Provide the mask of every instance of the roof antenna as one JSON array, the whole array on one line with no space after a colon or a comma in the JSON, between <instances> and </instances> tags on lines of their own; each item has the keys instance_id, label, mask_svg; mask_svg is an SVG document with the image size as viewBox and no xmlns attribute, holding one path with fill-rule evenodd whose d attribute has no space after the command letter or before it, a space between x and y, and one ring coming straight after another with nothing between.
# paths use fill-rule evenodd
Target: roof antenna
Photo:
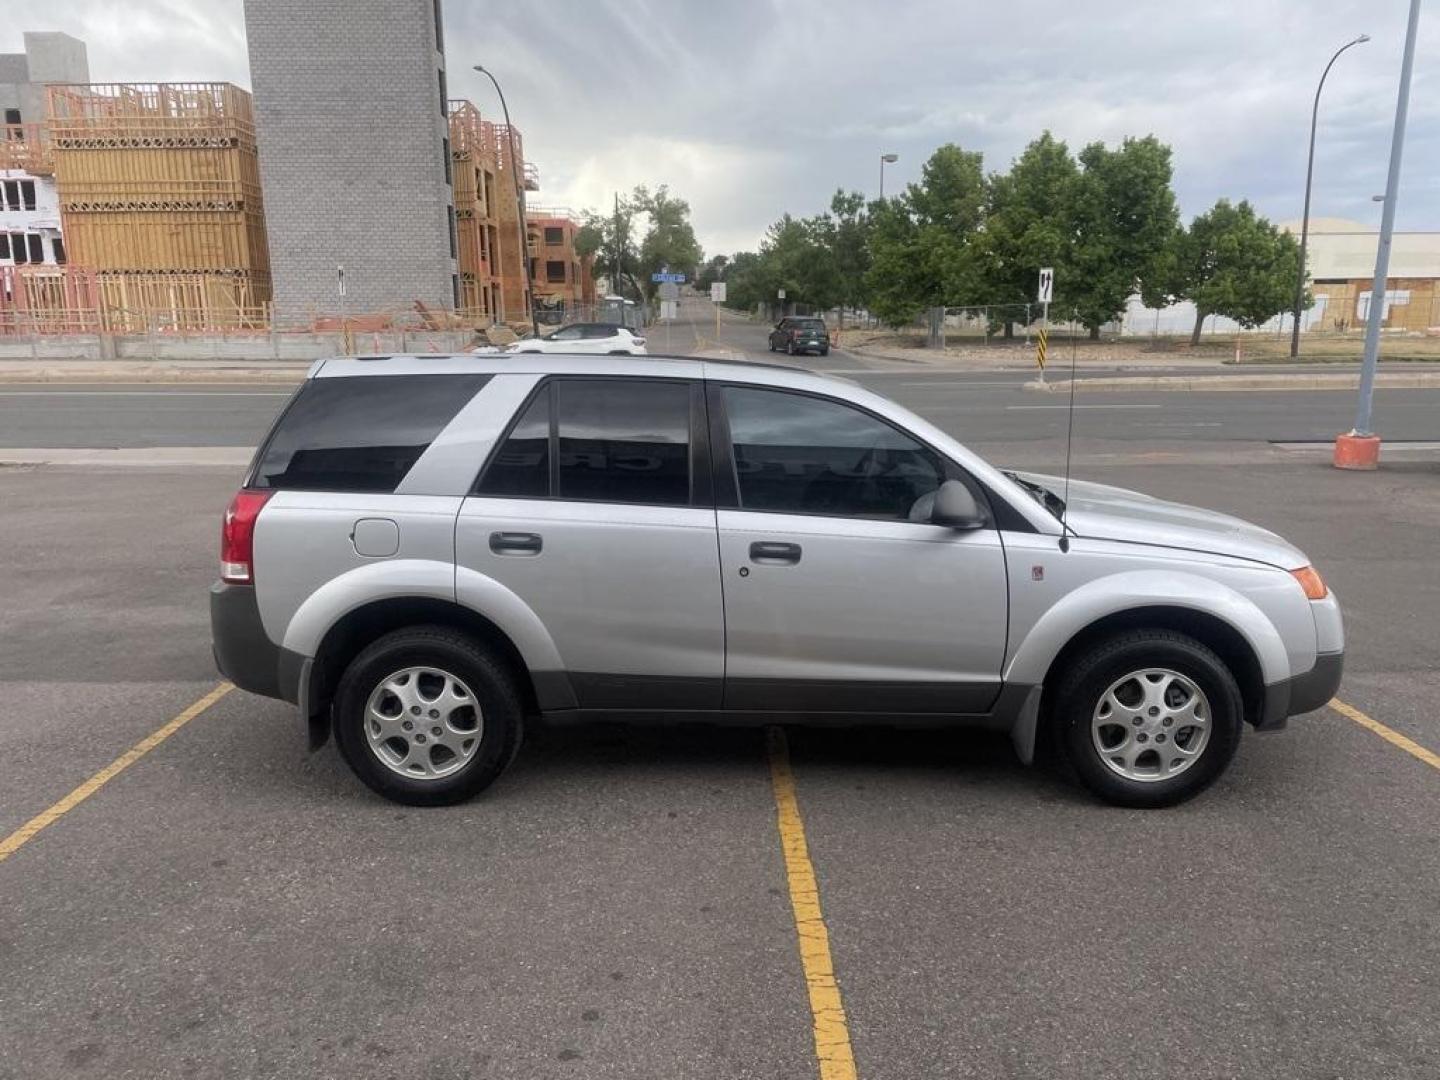
<instances>
[{"instance_id":1,"label":"roof antenna","mask_svg":"<svg viewBox=\"0 0 1440 1080\"><path fill-rule=\"evenodd\" d=\"M1070 328L1071 338L1071 373L1069 393L1069 404L1067 416L1067 431L1066 452L1061 519L1062 532L1059 542L1059 548L1062 553L1069 552L1070 542L1067 523L1069 500L1069 486L1071 466L1075 402L1077 345L1074 330L1077 312L1073 308Z\"/></svg>"}]
</instances>

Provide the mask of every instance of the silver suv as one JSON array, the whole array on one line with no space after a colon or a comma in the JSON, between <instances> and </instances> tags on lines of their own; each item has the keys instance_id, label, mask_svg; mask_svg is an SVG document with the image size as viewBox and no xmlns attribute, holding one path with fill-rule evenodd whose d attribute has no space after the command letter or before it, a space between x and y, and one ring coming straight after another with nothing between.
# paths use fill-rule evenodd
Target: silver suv
<instances>
[{"instance_id":1,"label":"silver suv","mask_svg":"<svg viewBox=\"0 0 1440 1080\"><path fill-rule=\"evenodd\" d=\"M1233 518L1102 485L1071 482L1068 508L1055 479L999 471L923 419L855 385L787 368L686 358L399 356L320 361L273 426L223 521L221 576L210 597L217 666L240 687L298 704L316 748L333 732L347 763L370 788L405 804L443 804L470 797L490 784L515 756L527 719L971 725L1007 732L1026 763L1045 733L1100 798L1130 806L1170 805L1205 788L1230 762L1245 723L1265 732L1327 702L1340 682L1344 638L1339 607L1303 554L1274 534Z\"/></svg>"}]
</instances>

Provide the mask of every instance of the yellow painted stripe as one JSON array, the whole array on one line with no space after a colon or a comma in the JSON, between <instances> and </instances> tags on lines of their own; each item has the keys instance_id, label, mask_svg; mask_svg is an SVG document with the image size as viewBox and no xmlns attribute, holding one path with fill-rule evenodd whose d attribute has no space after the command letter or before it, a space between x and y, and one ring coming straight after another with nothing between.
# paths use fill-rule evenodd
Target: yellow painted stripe
<instances>
[{"instance_id":1,"label":"yellow painted stripe","mask_svg":"<svg viewBox=\"0 0 1440 1080\"><path fill-rule=\"evenodd\" d=\"M780 835L800 953L813 1019L814 1039L821 1080L855 1080L857 1074L840 989L835 976L827 930L822 913L814 868L810 860L784 730L770 727L767 734L772 779Z\"/></svg>"},{"instance_id":2,"label":"yellow painted stripe","mask_svg":"<svg viewBox=\"0 0 1440 1080\"><path fill-rule=\"evenodd\" d=\"M221 684L77 787L63 798L30 820L0 841L0 863L11 856L43 830L94 794L109 781L155 748L186 724L212 706L234 688L229 682Z\"/></svg>"},{"instance_id":3,"label":"yellow painted stripe","mask_svg":"<svg viewBox=\"0 0 1440 1080\"><path fill-rule=\"evenodd\" d=\"M1434 768L1440 771L1440 756L1357 709L1337 699L1329 701L1329 707L1342 715L1368 729L1394 745Z\"/></svg>"}]
</instances>

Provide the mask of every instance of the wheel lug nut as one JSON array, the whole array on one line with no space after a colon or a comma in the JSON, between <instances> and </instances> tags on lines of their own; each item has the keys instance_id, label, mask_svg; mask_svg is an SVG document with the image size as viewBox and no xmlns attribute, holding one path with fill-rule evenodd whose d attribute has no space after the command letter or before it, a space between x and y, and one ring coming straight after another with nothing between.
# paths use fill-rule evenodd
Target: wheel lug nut
<instances>
[{"instance_id":1,"label":"wheel lug nut","mask_svg":"<svg viewBox=\"0 0 1440 1080\"><path fill-rule=\"evenodd\" d=\"M1133 725L1137 727L1141 726L1144 723L1143 718L1137 716L1132 720Z\"/></svg>"},{"instance_id":2,"label":"wheel lug nut","mask_svg":"<svg viewBox=\"0 0 1440 1080\"><path fill-rule=\"evenodd\" d=\"M1148 741L1148 736L1142 732L1141 734L1137 735L1137 741L1143 743Z\"/></svg>"},{"instance_id":3,"label":"wheel lug nut","mask_svg":"<svg viewBox=\"0 0 1440 1080\"><path fill-rule=\"evenodd\" d=\"M431 734L437 737L441 735L441 729L438 725L431 728Z\"/></svg>"},{"instance_id":4,"label":"wheel lug nut","mask_svg":"<svg viewBox=\"0 0 1440 1080\"><path fill-rule=\"evenodd\" d=\"M428 715L433 719L438 718L439 714L438 709L430 709Z\"/></svg>"},{"instance_id":5,"label":"wheel lug nut","mask_svg":"<svg viewBox=\"0 0 1440 1080\"><path fill-rule=\"evenodd\" d=\"M412 722L407 720L402 723L402 728L407 731L412 730L413 726Z\"/></svg>"},{"instance_id":6,"label":"wheel lug nut","mask_svg":"<svg viewBox=\"0 0 1440 1080\"><path fill-rule=\"evenodd\" d=\"M1169 717L1165 717L1162 721L1163 726L1171 726L1173 722L1173 718Z\"/></svg>"},{"instance_id":7,"label":"wheel lug nut","mask_svg":"<svg viewBox=\"0 0 1440 1080\"><path fill-rule=\"evenodd\" d=\"M1157 743L1162 743L1166 740L1166 736L1164 733L1160 733L1156 735L1156 739Z\"/></svg>"},{"instance_id":8,"label":"wheel lug nut","mask_svg":"<svg viewBox=\"0 0 1440 1080\"><path fill-rule=\"evenodd\" d=\"M417 706L412 706L410 711L414 715L420 715L421 709Z\"/></svg>"},{"instance_id":9,"label":"wheel lug nut","mask_svg":"<svg viewBox=\"0 0 1440 1080\"><path fill-rule=\"evenodd\" d=\"M422 733L415 735L416 743L424 743L426 740L426 736Z\"/></svg>"},{"instance_id":10,"label":"wheel lug nut","mask_svg":"<svg viewBox=\"0 0 1440 1080\"><path fill-rule=\"evenodd\" d=\"M1160 711L1158 707L1153 706L1149 708L1149 715L1153 717L1159 715Z\"/></svg>"}]
</instances>

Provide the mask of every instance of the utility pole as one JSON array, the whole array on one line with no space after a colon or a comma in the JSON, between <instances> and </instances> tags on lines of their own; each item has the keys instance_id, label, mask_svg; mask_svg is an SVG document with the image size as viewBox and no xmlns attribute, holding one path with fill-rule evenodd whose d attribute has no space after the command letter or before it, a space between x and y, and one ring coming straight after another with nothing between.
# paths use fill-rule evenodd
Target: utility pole
<instances>
[{"instance_id":1,"label":"utility pole","mask_svg":"<svg viewBox=\"0 0 1440 1080\"><path fill-rule=\"evenodd\" d=\"M620 275L621 256L620 251L620 218L618 190L614 196L613 261L613 282L614 294L623 297Z\"/></svg>"},{"instance_id":2,"label":"utility pole","mask_svg":"<svg viewBox=\"0 0 1440 1080\"><path fill-rule=\"evenodd\" d=\"M1374 383L1378 361L1381 326L1384 316L1390 254L1398 196L1398 189L1421 0L1411 0L1401 70L1374 278L1372 284L1355 424L1352 431L1337 438L1334 454L1335 467L1350 469L1374 469L1378 467L1381 440L1371 430Z\"/></svg>"}]
</instances>

